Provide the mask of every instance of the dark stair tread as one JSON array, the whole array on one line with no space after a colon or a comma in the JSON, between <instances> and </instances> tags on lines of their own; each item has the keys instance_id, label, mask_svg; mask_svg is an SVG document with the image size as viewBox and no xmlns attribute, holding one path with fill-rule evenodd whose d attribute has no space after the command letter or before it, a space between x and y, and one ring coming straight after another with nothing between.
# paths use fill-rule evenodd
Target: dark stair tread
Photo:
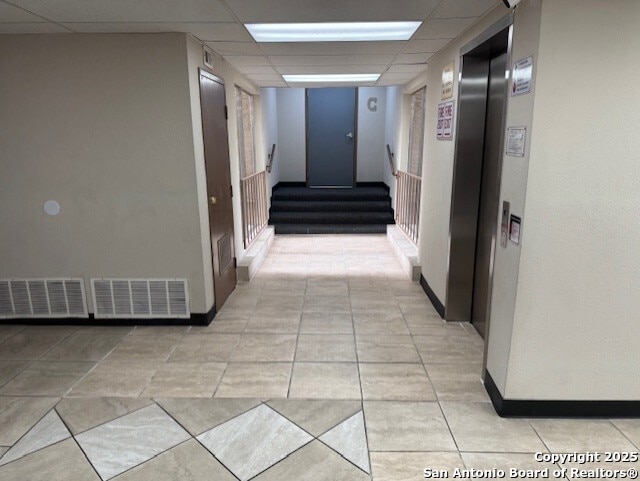
<instances>
[{"instance_id":1,"label":"dark stair tread","mask_svg":"<svg viewBox=\"0 0 640 481\"><path fill-rule=\"evenodd\" d=\"M303 224L390 224L394 223L393 215L389 212L272 212L268 223L275 225L280 224L294 224L298 223Z\"/></svg>"},{"instance_id":2,"label":"dark stair tread","mask_svg":"<svg viewBox=\"0 0 640 481\"><path fill-rule=\"evenodd\" d=\"M326 201L272 200L271 208L271 212L342 212L346 211L359 212L391 212L390 199L380 201L363 201L359 200L349 201L333 201L335 200Z\"/></svg>"},{"instance_id":3,"label":"dark stair tread","mask_svg":"<svg viewBox=\"0 0 640 481\"><path fill-rule=\"evenodd\" d=\"M387 224L374 224L370 225L364 224L275 224L275 234L385 234L387 229Z\"/></svg>"}]
</instances>

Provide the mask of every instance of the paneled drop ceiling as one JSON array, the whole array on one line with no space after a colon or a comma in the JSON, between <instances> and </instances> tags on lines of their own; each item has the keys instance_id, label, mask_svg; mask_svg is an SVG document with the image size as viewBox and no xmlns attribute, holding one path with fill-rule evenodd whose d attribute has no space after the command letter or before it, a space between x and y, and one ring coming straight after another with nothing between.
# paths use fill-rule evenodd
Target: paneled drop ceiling
<instances>
[{"instance_id":1,"label":"paneled drop ceiling","mask_svg":"<svg viewBox=\"0 0 640 481\"><path fill-rule=\"evenodd\" d=\"M375 85L405 84L424 71L430 58L496 5L501 0L6 0L0 0L0 33L112 33L187 32L192 34L233 65L259 86L287 86L280 74L315 74L382 73ZM244 27L244 23L276 22L281 23L368 21L415 21L424 22L409 41L373 42L256 43Z\"/></svg>"}]
</instances>

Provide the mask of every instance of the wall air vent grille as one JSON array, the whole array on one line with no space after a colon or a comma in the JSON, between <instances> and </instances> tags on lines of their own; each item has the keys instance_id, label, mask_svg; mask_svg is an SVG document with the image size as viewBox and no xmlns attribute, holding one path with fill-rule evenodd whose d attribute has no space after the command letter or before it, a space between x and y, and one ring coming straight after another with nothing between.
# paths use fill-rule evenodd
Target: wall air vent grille
<instances>
[{"instance_id":1,"label":"wall air vent grille","mask_svg":"<svg viewBox=\"0 0 640 481\"><path fill-rule=\"evenodd\" d=\"M95 319L104 318L190 318L187 279L100 279L91 279L95 314ZM0 290L0 299L2 294Z\"/></svg>"},{"instance_id":2,"label":"wall air vent grille","mask_svg":"<svg viewBox=\"0 0 640 481\"><path fill-rule=\"evenodd\" d=\"M41 278L39 279L0 279L0 319L29 318L87 318L88 316L83 278Z\"/></svg>"}]
</instances>

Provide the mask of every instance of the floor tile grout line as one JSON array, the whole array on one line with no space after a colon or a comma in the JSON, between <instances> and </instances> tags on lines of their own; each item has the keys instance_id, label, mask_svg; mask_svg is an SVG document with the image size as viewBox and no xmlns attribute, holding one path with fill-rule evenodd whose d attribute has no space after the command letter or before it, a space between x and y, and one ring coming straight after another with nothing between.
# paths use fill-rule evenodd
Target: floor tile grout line
<instances>
[{"instance_id":1,"label":"floor tile grout line","mask_svg":"<svg viewBox=\"0 0 640 481\"><path fill-rule=\"evenodd\" d=\"M622 430L613 420L617 418L608 418L609 423L613 425L613 426L623 437L627 439L632 446L636 449L640 451L640 443L637 443L633 441L630 437L625 434Z\"/></svg>"}]
</instances>

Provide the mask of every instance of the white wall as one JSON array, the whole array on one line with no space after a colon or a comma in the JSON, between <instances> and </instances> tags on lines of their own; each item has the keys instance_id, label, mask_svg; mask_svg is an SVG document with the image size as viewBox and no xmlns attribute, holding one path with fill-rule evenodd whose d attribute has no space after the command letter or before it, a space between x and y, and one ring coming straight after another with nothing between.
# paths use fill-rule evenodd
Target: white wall
<instances>
[{"instance_id":1,"label":"white wall","mask_svg":"<svg viewBox=\"0 0 640 481\"><path fill-rule=\"evenodd\" d=\"M270 152L272 144L278 144L278 120L277 97L277 93L275 88L260 88L261 112L261 123L263 127L263 147L266 154ZM278 145L276 149L271 173L267 173L267 184L268 192L271 193L272 187L280 181L280 166Z\"/></svg>"},{"instance_id":2,"label":"white wall","mask_svg":"<svg viewBox=\"0 0 640 481\"><path fill-rule=\"evenodd\" d=\"M387 87L386 100L384 148L383 173L383 180L390 188L390 194L393 200L391 205L395 205L396 179L392 175L387 156L386 149L386 145L389 144L395 158L395 168L398 169L403 161L403 146L402 142L403 122L403 89L400 85Z\"/></svg>"},{"instance_id":3,"label":"white wall","mask_svg":"<svg viewBox=\"0 0 640 481\"><path fill-rule=\"evenodd\" d=\"M385 138L386 103L386 87L360 87L358 91L357 136L357 182L381 182L384 178L383 168L386 157ZM377 98L377 111L369 111L368 102L369 98Z\"/></svg>"},{"instance_id":4,"label":"white wall","mask_svg":"<svg viewBox=\"0 0 640 481\"><path fill-rule=\"evenodd\" d=\"M185 35L181 34L131 35L3 35L0 41L0 106L0 157L2 165L0 184L0 244L4 253L0 258L1 277L77 276L85 278L87 294L91 277L185 277L189 282L192 313L207 312L200 231L191 123ZM48 217L43 210L45 200L56 199L63 209L57 217Z\"/></svg>"},{"instance_id":5,"label":"white wall","mask_svg":"<svg viewBox=\"0 0 640 481\"><path fill-rule=\"evenodd\" d=\"M524 157L503 156L501 190L499 205L504 201L509 201L511 213L522 218L524 213L530 155L531 140L536 134L533 124L534 103L537 93L537 83L535 77L538 69L540 20L542 0L526 0L519 5L515 12L513 28L512 62L534 55L534 80L532 93L525 95L508 97L506 126L523 126L527 128L528 138ZM520 265L521 245L509 242L506 248L498 246L495 251L489 334L486 366L498 388L504 393L511 342L512 330ZM499 215L495 228L498 233L501 220Z\"/></svg>"},{"instance_id":6,"label":"white wall","mask_svg":"<svg viewBox=\"0 0 640 481\"><path fill-rule=\"evenodd\" d=\"M623 0L545 0L542 5L539 56L526 204L523 219L523 240L513 332L504 396L511 399L589 399L640 400L640 350L637 343L640 338L640 251L637 246L640 235L640 142L640 91L636 86L640 68L636 60L640 45L637 26L640 21L640 4Z\"/></svg>"},{"instance_id":7,"label":"white wall","mask_svg":"<svg viewBox=\"0 0 640 481\"><path fill-rule=\"evenodd\" d=\"M277 144L280 180L286 182L306 182L306 153L305 124L305 88L278 88L277 93L278 144Z\"/></svg>"}]
</instances>

